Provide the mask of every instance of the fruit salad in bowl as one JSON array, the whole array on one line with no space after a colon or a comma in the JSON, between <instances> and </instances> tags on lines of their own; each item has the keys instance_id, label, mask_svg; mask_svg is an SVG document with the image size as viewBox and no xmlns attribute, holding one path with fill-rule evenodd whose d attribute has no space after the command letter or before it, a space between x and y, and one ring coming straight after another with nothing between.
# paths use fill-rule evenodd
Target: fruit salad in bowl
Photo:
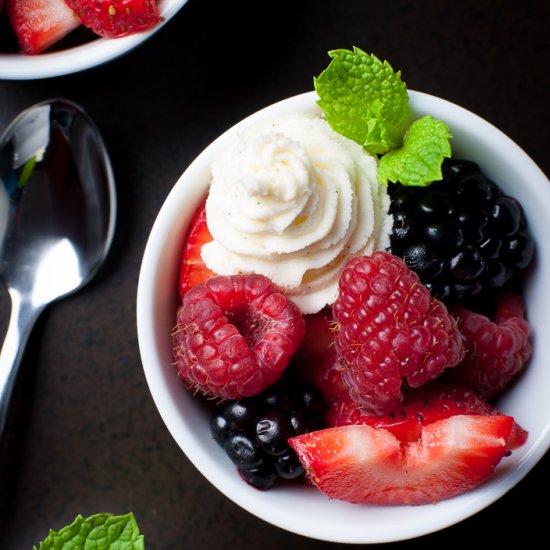
<instances>
[{"instance_id":1,"label":"fruit salad in bowl","mask_svg":"<svg viewBox=\"0 0 550 550\"><path fill-rule=\"evenodd\" d=\"M137 314L139 343L146 377L157 407L173 437L200 472L233 501L264 520L298 534L329 541L356 543L390 542L415 537L455 524L494 502L520 481L546 452L550 443L550 407L544 398L546 342L539 336L548 316L550 297L545 285L550 267L550 252L542 238L550 206L550 187L545 176L520 148L485 120L447 101L409 90L389 64L356 49L331 51L332 63L314 82L316 90L276 103L243 120L208 146L180 177L159 213L145 250L138 288Z\"/></svg>"},{"instance_id":2,"label":"fruit salad in bowl","mask_svg":"<svg viewBox=\"0 0 550 550\"><path fill-rule=\"evenodd\" d=\"M80 0L5 0L0 3L0 79L35 79L52 77L77 72L105 63L133 49L156 32L182 8L187 0L124 0L120 2Z\"/></svg>"}]
</instances>

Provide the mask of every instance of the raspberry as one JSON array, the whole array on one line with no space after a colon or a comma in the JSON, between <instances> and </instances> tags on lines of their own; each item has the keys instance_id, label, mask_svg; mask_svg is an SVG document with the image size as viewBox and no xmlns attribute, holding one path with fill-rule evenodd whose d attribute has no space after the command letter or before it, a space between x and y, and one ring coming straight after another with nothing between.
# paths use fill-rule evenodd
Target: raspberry
<instances>
[{"instance_id":1,"label":"raspberry","mask_svg":"<svg viewBox=\"0 0 550 550\"><path fill-rule=\"evenodd\" d=\"M401 385L404 379L410 387L418 387L439 376L443 370L459 363L465 352L455 321L441 302L431 296L428 290L420 282L417 274L411 271L402 260L387 252L379 251L368 257L353 258L347 265L339 281L339 294L333 309L335 320L340 324L335 339L336 349L343 368L342 378L349 388L351 398L375 414L382 414L402 401Z\"/></svg>"},{"instance_id":2,"label":"raspberry","mask_svg":"<svg viewBox=\"0 0 550 550\"><path fill-rule=\"evenodd\" d=\"M524 306L522 298L517 294L506 293L501 298L497 306L494 322L484 315L467 310L462 306L458 306L453 310L458 320L458 326L464 342L466 352L463 362L450 374L453 380L474 390L487 400L501 393L524 368L531 354L530 327L524 316Z\"/></svg>"},{"instance_id":3,"label":"raspberry","mask_svg":"<svg viewBox=\"0 0 550 550\"><path fill-rule=\"evenodd\" d=\"M173 339L173 352L180 376L192 386L205 394L231 399L258 394L278 380L299 345L304 333L304 321L298 308L291 302L263 275L215 276L186 292L177 314L177 324Z\"/></svg>"}]
</instances>

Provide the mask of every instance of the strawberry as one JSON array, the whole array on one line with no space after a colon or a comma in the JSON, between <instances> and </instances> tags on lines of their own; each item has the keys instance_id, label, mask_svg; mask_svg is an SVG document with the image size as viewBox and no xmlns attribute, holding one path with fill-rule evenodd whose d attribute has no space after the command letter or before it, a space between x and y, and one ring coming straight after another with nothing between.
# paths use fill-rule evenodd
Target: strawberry
<instances>
[{"instance_id":1,"label":"strawberry","mask_svg":"<svg viewBox=\"0 0 550 550\"><path fill-rule=\"evenodd\" d=\"M334 323L331 309L327 307L314 314L308 314L305 318L306 325L305 334L300 347L297 353L297 357L305 361L316 360L324 357L333 349L334 339L333 327Z\"/></svg>"},{"instance_id":2,"label":"strawberry","mask_svg":"<svg viewBox=\"0 0 550 550\"><path fill-rule=\"evenodd\" d=\"M161 21L155 0L67 0L68 5L72 7L78 15L85 26L91 29L100 36L108 38L116 38L149 30Z\"/></svg>"},{"instance_id":3,"label":"strawberry","mask_svg":"<svg viewBox=\"0 0 550 550\"><path fill-rule=\"evenodd\" d=\"M375 416L366 412L346 394L340 394L334 397L330 403L326 416L327 426L339 426L353 424L366 424L376 428L383 428L388 429L399 439L406 442L417 441L421 434L422 426L457 415L485 415L490 416L502 414L498 409L481 398L473 391L455 384L443 384L439 382L433 382L421 388L412 390L405 394L404 402L387 413L381 416ZM514 421L507 449L513 450L519 447L526 441L529 433Z\"/></svg>"},{"instance_id":4,"label":"strawberry","mask_svg":"<svg viewBox=\"0 0 550 550\"><path fill-rule=\"evenodd\" d=\"M356 503L367 503L387 505L414 505L432 503L453 497L477 486L490 476L501 459L507 454L506 444L513 426L513 418L506 416L458 415L423 426L420 441L404 443L394 436L389 430L373 428L367 425L351 425L321 430L291 438L289 442L305 468L310 481L329 497Z\"/></svg>"},{"instance_id":5,"label":"strawberry","mask_svg":"<svg viewBox=\"0 0 550 550\"><path fill-rule=\"evenodd\" d=\"M320 389L326 399L329 400L343 392L347 393L347 387L341 379L341 369L337 360L334 344L334 323L331 308L326 308L317 313L305 315L305 335L293 361L303 379L313 383Z\"/></svg>"},{"instance_id":6,"label":"strawberry","mask_svg":"<svg viewBox=\"0 0 550 550\"><path fill-rule=\"evenodd\" d=\"M179 293L181 298L194 286L201 283L215 275L212 271L207 268L201 257L201 249L203 245L213 239L207 227L206 218L205 204L204 201L195 213L188 231L181 260L179 280Z\"/></svg>"},{"instance_id":7,"label":"strawberry","mask_svg":"<svg viewBox=\"0 0 550 550\"><path fill-rule=\"evenodd\" d=\"M23 53L31 55L37 54L47 49L80 25L80 21L71 8L62 0L7 0L6 7L10 23L17 37L18 42Z\"/></svg>"}]
</instances>

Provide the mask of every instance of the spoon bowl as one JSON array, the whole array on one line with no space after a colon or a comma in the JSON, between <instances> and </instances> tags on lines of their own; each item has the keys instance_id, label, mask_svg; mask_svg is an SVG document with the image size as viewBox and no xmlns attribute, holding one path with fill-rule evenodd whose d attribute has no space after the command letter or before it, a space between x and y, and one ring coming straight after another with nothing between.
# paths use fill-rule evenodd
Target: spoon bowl
<instances>
[{"instance_id":1,"label":"spoon bowl","mask_svg":"<svg viewBox=\"0 0 550 550\"><path fill-rule=\"evenodd\" d=\"M6 285L12 306L8 328L0 354L0 438L4 430L12 392L21 358L31 330L42 311L52 302L79 290L91 280L102 264L109 250L114 232L116 212L116 199L114 179L109 158L97 127L79 106L66 100L58 99L40 103L21 113L10 125L0 139L0 277Z\"/></svg>"}]
</instances>

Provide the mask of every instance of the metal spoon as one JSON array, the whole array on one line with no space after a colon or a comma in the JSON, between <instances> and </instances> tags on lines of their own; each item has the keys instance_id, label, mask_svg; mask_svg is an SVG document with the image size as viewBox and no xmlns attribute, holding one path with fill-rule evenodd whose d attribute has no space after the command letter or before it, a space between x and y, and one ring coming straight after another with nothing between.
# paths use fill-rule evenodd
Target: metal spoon
<instances>
[{"instance_id":1,"label":"metal spoon","mask_svg":"<svg viewBox=\"0 0 550 550\"><path fill-rule=\"evenodd\" d=\"M52 302L78 290L90 281L105 259L113 237L116 214L116 200L114 179L110 162L101 137L95 125L79 106L66 100L58 99L38 104L21 113L11 124L0 139L0 278L6 283L12 306L8 328L0 354L0 440L4 431L12 393L24 349L34 324L44 309Z\"/></svg>"}]
</instances>

